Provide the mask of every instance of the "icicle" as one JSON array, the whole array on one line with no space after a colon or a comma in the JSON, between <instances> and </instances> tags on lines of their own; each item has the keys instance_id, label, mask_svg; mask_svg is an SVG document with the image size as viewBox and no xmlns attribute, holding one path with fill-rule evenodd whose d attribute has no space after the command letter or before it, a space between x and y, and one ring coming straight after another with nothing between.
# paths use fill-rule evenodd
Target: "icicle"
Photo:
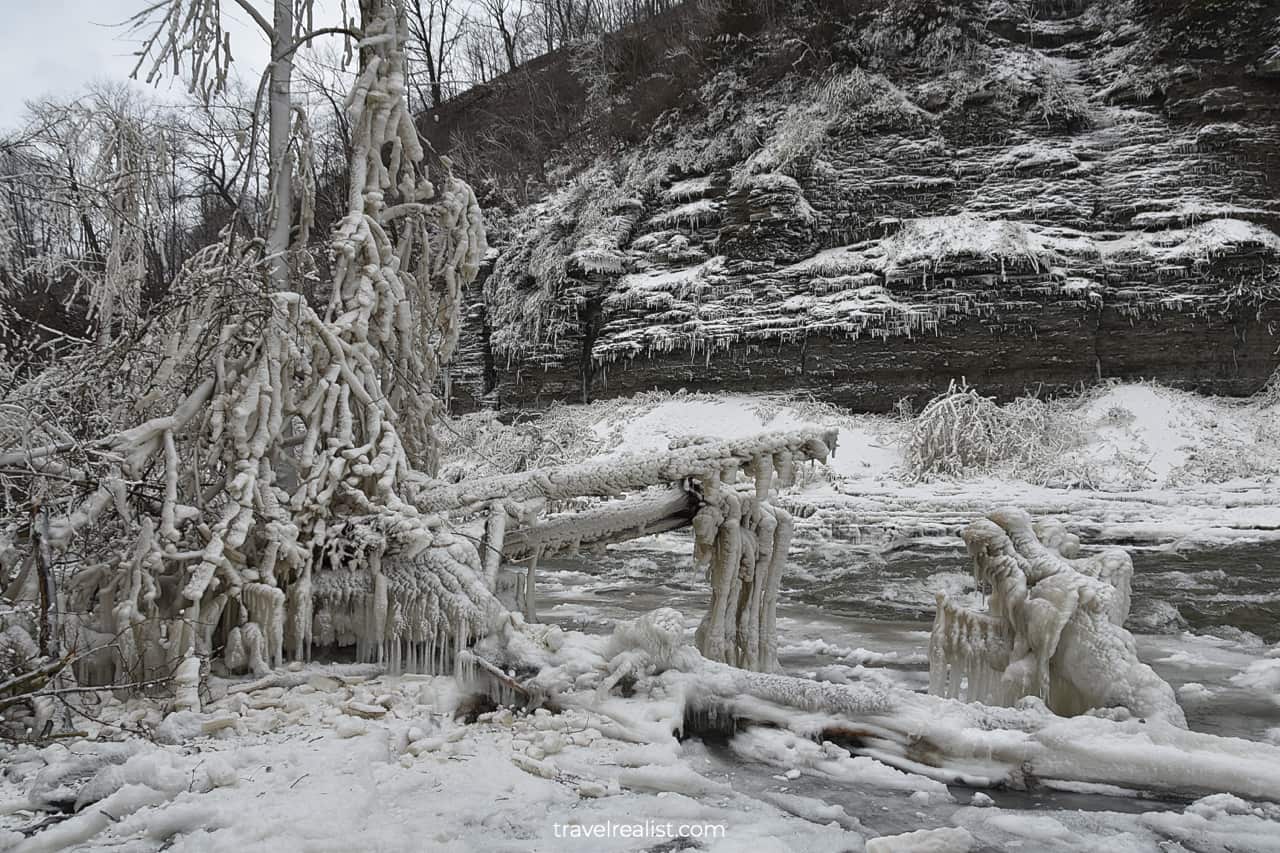
<instances>
[{"instance_id":1,"label":"icicle","mask_svg":"<svg viewBox=\"0 0 1280 853\"><path fill-rule=\"evenodd\" d=\"M536 622L536 575L537 567L541 553L541 547L534 551L529 560L524 581L523 611L526 622L532 623Z\"/></svg>"},{"instance_id":2,"label":"icicle","mask_svg":"<svg viewBox=\"0 0 1280 853\"><path fill-rule=\"evenodd\" d=\"M201 711L201 706L199 696L200 672L201 666L200 658L190 649L173 676L174 688L174 711Z\"/></svg>"},{"instance_id":3,"label":"icicle","mask_svg":"<svg viewBox=\"0 0 1280 853\"><path fill-rule=\"evenodd\" d=\"M771 492L774 470L772 455L760 453L754 456L752 460L752 470L755 482L756 498L761 501L768 498Z\"/></svg>"},{"instance_id":4,"label":"icicle","mask_svg":"<svg viewBox=\"0 0 1280 853\"><path fill-rule=\"evenodd\" d=\"M495 501L490 505L489 513L486 524L486 533L484 543L484 556L483 560L486 586L491 590L496 589L498 571L501 563L503 543L507 518L507 513L503 502Z\"/></svg>"},{"instance_id":5,"label":"icicle","mask_svg":"<svg viewBox=\"0 0 1280 853\"><path fill-rule=\"evenodd\" d=\"M277 587L259 583L245 584L241 592L241 597L251 623L256 624L263 639L264 644L263 653L269 667L280 666L283 661L283 642L285 603L285 593Z\"/></svg>"}]
</instances>

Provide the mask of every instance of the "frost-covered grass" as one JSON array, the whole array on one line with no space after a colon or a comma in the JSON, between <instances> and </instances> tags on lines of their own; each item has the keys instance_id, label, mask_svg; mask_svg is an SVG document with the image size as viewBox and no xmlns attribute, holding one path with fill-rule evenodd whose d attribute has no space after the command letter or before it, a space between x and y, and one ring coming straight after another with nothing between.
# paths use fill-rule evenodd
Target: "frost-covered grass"
<instances>
[{"instance_id":1,"label":"frost-covered grass","mask_svg":"<svg viewBox=\"0 0 1280 853\"><path fill-rule=\"evenodd\" d=\"M1025 397L1000 406L971 388L955 388L933 400L907 427L902 449L906 479L961 478L993 473L1039 485L1110 490L1212 486L1234 480L1266 480L1280 473L1280 402L1272 391L1248 400L1210 398L1149 383L1114 383L1094 388L1079 396L1048 401Z\"/></svg>"},{"instance_id":2,"label":"frost-covered grass","mask_svg":"<svg viewBox=\"0 0 1280 853\"><path fill-rule=\"evenodd\" d=\"M841 433L838 452L819 480L838 481L871 477L885 483L960 482L994 476L1052 488L1081 488L1105 491L1212 486L1239 479L1267 480L1280 475L1280 382L1247 400L1207 397L1150 383L1109 383L1073 396L1045 399L1028 396L1002 404L963 383L929 401L920 412L895 415L859 415L803 395L717 394L655 391L582 405L556 405L540 415L505 425L492 412L469 415L452 422L442 452L446 472L468 470L485 459L488 473L576 461L595 455L665 450L672 441L698 436L733 438L810 424L837 427Z\"/></svg>"},{"instance_id":3,"label":"frost-covered grass","mask_svg":"<svg viewBox=\"0 0 1280 853\"><path fill-rule=\"evenodd\" d=\"M1003 406L964 383L953 383L948 391L931 400L907 427L903 444L904 474L907 480L923 480L938 476L957 476L987 472L1001 465L1018 465L1034 476L1053 459L1081 440L1079 425L1059 408L1033 397L1025 397Z\"/></svg>"},{"instance_id":4,"label":"frost-covered grass","mask_svg":"<svg viewBox=\"0 0 1280 853\"><path fill-rule=\"evenodd\" d=\"M862 130L911 129L928 125L933 119L928 113L913 103L904 91L884 76L855 69L847 73L831 75L813 85L805 97L778 116L772 131L762 145L743 165L747 173L778 171L787 173L829 145L829 134Z\"/></svg>"},{"instance_id":5,"label":"frost-covered grass","mask_svg":"<svg viewBox=\"0 0 1280 853\"><path fill-rule=\"evenodd\" d=\"M518 472L577 461L599 454L607 449L591 431L589 416L579 407L558 404L536 420L516 418L513 422L504 422L494 412L486 411L469 414L445 422L440 444L441 466L440 474L443 479L456 482L471 477Z\"/></svg>"}]
</instances>

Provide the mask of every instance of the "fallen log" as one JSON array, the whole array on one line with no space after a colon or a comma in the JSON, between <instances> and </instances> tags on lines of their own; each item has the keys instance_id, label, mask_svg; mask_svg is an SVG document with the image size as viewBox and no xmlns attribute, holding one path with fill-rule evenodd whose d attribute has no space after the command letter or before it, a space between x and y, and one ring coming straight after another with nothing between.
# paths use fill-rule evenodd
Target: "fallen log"
<instances>
[{"instance_id":1,"label":"fallen log","mask_svg":"<svg viewBox=\"0 0 1280 853\"><path fill-rule=\"evenodd\" d=\"M584 547L597 547L687 527L691 524L698 507L697 497L683 488L663 491L650 491L636 497L609 503L584 511L551 518L538 524L507 531L503 540L502 557L513 562L528 559L536 552L545 557Z\"/></svg>"}]
</instances>

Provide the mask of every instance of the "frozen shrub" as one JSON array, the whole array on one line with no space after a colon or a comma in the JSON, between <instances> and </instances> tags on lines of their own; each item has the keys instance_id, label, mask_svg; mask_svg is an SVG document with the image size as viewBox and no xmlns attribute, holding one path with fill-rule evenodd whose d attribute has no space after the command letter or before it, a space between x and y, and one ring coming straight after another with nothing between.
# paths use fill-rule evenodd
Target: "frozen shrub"
<instances>
[{"instance_id":1,"label":"frozen shrub","mask_svg":"<svg viewBox=\"0 0 1280 853\"><path fill-rule=\"evenodd\" d=\"M1170 471L1166 479L1166 486L1181 486L1222 483L1230 480L1252 478L1280 473L1274 459L1270 459L1255 445L1241 441L1235 440L1215 445L1195 448L1189 453L1184 463Z\"/></svg>"},{"instance_id":2,"label":"frozen shrub","mask_svg":"<svg viewBox=\"0 0 1280 853\"><path fill-rule=\"evenodd\" d=\"M937 0L892 0L873 13L860 33L859 44L871 62L887 65L901 63L931 70L951 70L975 61L981 56L985 33L984 10L977 0L944 3Z\"/></svg>"},{"instance_id":3,"label":"frozen shrub","mask_svg":"<svg viewBox=\"0 0 1280 853\"><path fill-rule=\"evenodd\" d=\"M604 449L603 443L596 439L587 420L575 407L555 405L540 418L503 423L494 412L482 412L466 415L446 423L441 442L441 479L456 482L472 477L520 472L548 466L580 461L595 455Z\"/></svg>"},{"instance_id":4,"label":"frozen shrub","mask_svg":"<svg viewBox=\"0 0 1280 853\"><path fill-rule=\"evenodd\" d=\"M1036 479L1065 480L1082 479L1078 474L1052 470L1051 460L1077 440L1079 431L1067 416L1042 400L1026 396L1004 406L982 395L962 381L958 386L953 380L946 392L932 399L910 424L904 444L904 460L907 479L920 480L940 476L957 476L988 471L1003 463L1016 463L1026 466Z\"/></svg>"},{"instance_id":5,"label":"frozen shrub","mask_svg":"<svg viewBox=\"0 0 1280 853\"><path fill-rule=\"evenodd\" d=\"M886 77L857 68L845 73L835 73L815 83L807 99L790 107L781 116L764 146L753 155L747 167L754 172L777 171L787 173L820 153L833 133L852 133L862 131L908 131L925 126L931 120L929 115L911 102L906 93Z\"/></svg>"},{"instance_id":6,"label":"frozen shrub","mask_svg":"<svg viewBox=\"0 0 1280 853\"><path fill-rule=\"evenodd\" d=\"M1066 126L1084 126L1090 122L1091 110L1083 87L1071 84L1063 63L1043 58L1035 76L1035 84L1038 108L1044 121L1049 125Z\"/></svg>"}]
</instances>

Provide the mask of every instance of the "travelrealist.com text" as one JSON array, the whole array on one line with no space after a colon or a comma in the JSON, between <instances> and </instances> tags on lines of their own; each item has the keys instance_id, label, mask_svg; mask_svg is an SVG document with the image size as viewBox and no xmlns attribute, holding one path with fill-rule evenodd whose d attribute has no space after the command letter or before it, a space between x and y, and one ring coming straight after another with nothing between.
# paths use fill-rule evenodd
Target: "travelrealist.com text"
<instances>
[{"instance_id":1,"label":"travelrealist.com text","mask_svg":"<svg viewBox=\"0 0 1280 853\"><path fill-rule=\"evenodd\" d=\"M709 823L679 824L670 822L646 820L642 822L614 822L553 824L554 835L558 838L597 838L706 838L713 839L727 837L726 825Z\"/></svg>"}]
</instances>

